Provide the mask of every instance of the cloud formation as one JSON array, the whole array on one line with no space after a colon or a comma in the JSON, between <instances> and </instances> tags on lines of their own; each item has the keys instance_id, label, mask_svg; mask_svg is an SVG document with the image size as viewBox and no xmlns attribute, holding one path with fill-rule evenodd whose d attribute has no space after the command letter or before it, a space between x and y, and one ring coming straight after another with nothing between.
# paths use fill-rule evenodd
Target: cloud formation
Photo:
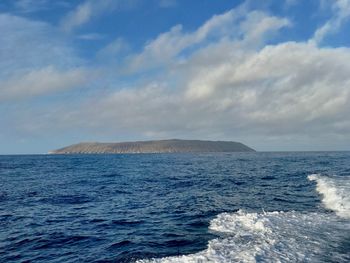
<instances>
[{"instance_id":1,"label":"cloud formation","mask_svg":"<svg viewBox=\"0 0 350 263\"><path fill-rule=\"evenodd\" d=\"M177 4L177 0L159 0L159 6L163 8L168 8L175 7Z\"/></svg>"},{"instance_id":2,"label":"cloud formation","mask_svg":"<svg viewBox=\"0 0 350 263\"><path fill-rule=\"evenodd\" d=\"M350 17L350 0L333 0L335 1L331 1L331 3L327 2L323 2L323 5L329 6L329 4L333 14L332 18L329 20L323 25L315 31L314 36L312 40L316 42L317 43L321 43L327 35L337 32L344 22L348 21Z\"/></svg>"},{"instance_id":3,"label":"cloud formation","mask_svg":"<svg viewBox=\"0 0 350 263\"><path fill-rule=\"evenodd\" d=\"M349 88L350 82L350 50L346 48L322 48L310 42L286 42L267 46L263 43L271 34L275 34L281 29L291 25L287 19L272 16L256 11L239 12L232 10L226 13L213 17L193 32L183 32L181 26L174 27L148 43L141 54L135 55L134 60L138 62L137 72L147 69L151 65L162 65L164 71L152 81L142 81L135 87L129 87L89 99L77 109L72 109L64 119L66 126L76 125L90 129L135 133L152 137L194 137L225 138L263 135L267 138L275 136L314 136L312 134L346 136L350 133L350 122L347 117L350 113L350 92ZM184 51L194 45L198 48L184 55Z\"/></svg>"},{"instance_id":4,"label":"cloud formation","mask_svg":"<svg viewBox=\"0 0 350 263\"><path fill-rule=\"evenodd\" d=\"M79 136L106 135L107 139L130 134L136 139L155 138L167 138L240 139L246 142L263 138L267 145L275 137L281 141L302 138L325 138L329 140L350 141L350 74L350 49L321 46L327 35L339 29L349 16L350 0L338 0L332 5L334 16L316 31L308 41L278 41L279 32L293 28L293 24L288 18L273 15L266 12L250 9L248 4L243 4L234 9L212 17L192 31L179 24L149 40L136 52L125 38L115 38L90 56L90 68L70 42L97 39L103 36L96 34L74 34L75 30L106 12L118 9L122 1L97 1L87 0L78 6L64 17L58 27L7 14L0 14L0 53L0 102L9 105L25 101L30 103L29 98L55 94L79 87L92 87L68 94L64 99L57 98L53 103L46 104L44 109L36 105L15 111L2 118L21 131L41 133L59 133L63 131L78 131ZM71 33L66 35L61 29ZM296 1L285 1L290 4Z\"/></svg>"},{"instance_id":5,"label":"cloud formation","mask_svg":"<svg viewBox=\"0 0 350 263\"><path fill-rule=\"evenodd\" d=\"M8 101L31 97L41 95L48 94L57 91L62 91L70 88L77 87L88 82L89 78L88 72L84 70L80 69L76 69L65 71L60 71L51 66L50 66L36 70L34 70L22 75L14 77L8 80L0 82L1 86L0 101Z\"/></svg>"},{"instance_id":6,"label":"cloud formation","mask_svg":"<svg viewBox=\"0 0 350 263\"><path fill-rule=\"evenodd\" d=\"M56 91L64 90L80 85L86 81L88 74L86 69L83 69L83 64L81 59L77 57L68 40L61 36L55 28L48 24L41 22L37 22L11 15L0 14L0 30L2 33L0 36L0 99L2 102L15 100L49 93Z\"/></svg>"},{"instance_id":7,"label":"cloud formation","mask_svg":"<svg viewBox=\"0 0 350 263\"><path fill-rule=\"evenodd\" d=\"M241 39L242 44L255 46L260 45L268 33L275 32L282 28L290 25L288 19L272 16L268 16L262 12L258 11L248 12L246 5L242 5L237 8L219 15L215 15L201 26L195 32L183 32L182 25L177 25L173 27L167 32L161 34L155 39L145 45L143 52L132 57L129 64L131 71L141 70L147 68L153 68L159 66L163 66L177 58L181 53L197 46L204 45L208 42L220 41L224 39Z\"/></svg>"},{"instance_id":8,"label":"cloud formation","mask_svg":"<svg viewBox=\"0 0 350 263\"><path fill-rule=\"evenodd\" d=\"M54 1L44 0L12 0L11 3L14 9L17 13L27 14L31 13L40 12L48 10L59 7L61 8L65 8L69 7L71 3L69 1L65 0L58 0Z\"/></svg>"},{"instance_id":9,"label":"cloud formation","mask_svg":"<svg viewBox=\"0 0 350 263\"><path fill-rule=\"evenodd\" d=\"M60 25L61 29L67 32L71 32L89 22L93 19L98 17L106 13L109 13L117 9L123 9L133 7L137 2L137 0L98 0L100 1L92 0L87 0L76 7L64 17L61 21Z\"/></svg>"},{"instance_id":10,"label":"cloud formation","mask_svg":"<svg viewBox=\"0 0 350 263\"><path fill-rule=\"evenodd\" d=\"M173 90L170 83L154 83L144 87L118 91L98 100L88 102L89 107L76 111L72 122L80 121L80 125L95 128L108 126L111 130L138 131L145 135L161 134L171 136L179 134L213 134L228 137L232 134L240 135L247 134L282 135L323 133L346 134L350 133L350 122L346 118L350 113L348 105L350 105L349 77L350 63L345 63L350 57L350 49L322 49L310 44L289 42L264 48L258 51L236 51L237 45L230 43L223 43L211 46L195 55L177 72L179 78L184 78L183 86ZM224 50L225 58L216 58Z\"/></svg>"},{"instance_id":11,"label":"cloud formation","mask_svg":"<svg viewBox=\"0 0 350 263\"><path fill-rule=\"evenodd\" d=\"M0 14L0 51L0 75L10 75L18 72L18 70L34 69L53 64L59 67L72 67L82 62L75 53L75 50L71 47L71 42L61 34L52 26L44 22L35 21L8 14Z\"/></svg>"}]
</instances>

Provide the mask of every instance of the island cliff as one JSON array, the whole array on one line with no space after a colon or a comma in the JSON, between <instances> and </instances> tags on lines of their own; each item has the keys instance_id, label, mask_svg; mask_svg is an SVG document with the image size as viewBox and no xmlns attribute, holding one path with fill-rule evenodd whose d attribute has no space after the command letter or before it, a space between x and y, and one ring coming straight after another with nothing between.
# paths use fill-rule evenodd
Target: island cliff
<instances>
[{"instance_id":1,"label":"island cliff","mask_svg":"<svg viewBox=\"0 0 350 263\"><path fill-rule=\"evenodd\" d=\"M183 140L174 139L170 140L144 141L112 143L105 143L89 142L76 144L49 152L52 154L104 154L106 153L111 154L134 153L184 153L188 152L192 153L209 152L254 152L255 150L239 142L225 141L213 141L191 140Z\"/></svg>"}]
</instances>

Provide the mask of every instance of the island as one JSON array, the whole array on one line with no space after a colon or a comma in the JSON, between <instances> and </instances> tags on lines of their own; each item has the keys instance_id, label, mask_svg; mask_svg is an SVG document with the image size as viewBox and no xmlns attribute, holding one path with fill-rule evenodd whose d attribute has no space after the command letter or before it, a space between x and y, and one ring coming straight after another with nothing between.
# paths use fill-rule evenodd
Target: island
<instances>
[{"instance_id":1,"label":"island","mask_svg":"<svg viewBox=\"0 0 350 263\"><path fill-rule=\"evenodd\" d=\"M136 153L194 153L217 152L255 152L255 150L239 142L227 141L215 141L171 139L169 140L139 141L131 142L108 143L88 142L79 143L49 152L51 154L113 154Z\"/></svg>"}]
</instances>

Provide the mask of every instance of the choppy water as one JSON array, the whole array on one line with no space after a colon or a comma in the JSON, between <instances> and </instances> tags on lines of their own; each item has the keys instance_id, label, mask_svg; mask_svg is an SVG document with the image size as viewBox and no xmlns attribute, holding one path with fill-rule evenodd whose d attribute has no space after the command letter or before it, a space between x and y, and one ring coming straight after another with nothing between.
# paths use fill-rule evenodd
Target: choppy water
<instances>
[{"instance_id":1,"label":"choppy water","mask_svg":"<svg viewBox=\"0 0 350 263\"><path fill-rule=\"evenodd\" d=\"M177 262L350 262L350 152L325 152L320 153L255 153L209 154L83 155L0 156L0 262Z\"/></svg>"}]
</instances>

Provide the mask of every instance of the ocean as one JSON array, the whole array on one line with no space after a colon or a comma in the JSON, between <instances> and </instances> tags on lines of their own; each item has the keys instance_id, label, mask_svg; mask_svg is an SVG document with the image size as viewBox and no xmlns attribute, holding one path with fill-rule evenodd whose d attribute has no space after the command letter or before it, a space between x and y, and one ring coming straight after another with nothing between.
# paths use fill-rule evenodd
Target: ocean
<instances>
[{"instance_id":1,"label":"ocean","mask_svg":"<svg viewBox=\"0 0 350 263\"><path fill-rule=\"evenodd\" d=\"M164 154L78 155L40 155L0 156L0 262L338 262L350 262L350 152L314 152L268 153L253 153Z\"/></svg>"}]
</instances>

